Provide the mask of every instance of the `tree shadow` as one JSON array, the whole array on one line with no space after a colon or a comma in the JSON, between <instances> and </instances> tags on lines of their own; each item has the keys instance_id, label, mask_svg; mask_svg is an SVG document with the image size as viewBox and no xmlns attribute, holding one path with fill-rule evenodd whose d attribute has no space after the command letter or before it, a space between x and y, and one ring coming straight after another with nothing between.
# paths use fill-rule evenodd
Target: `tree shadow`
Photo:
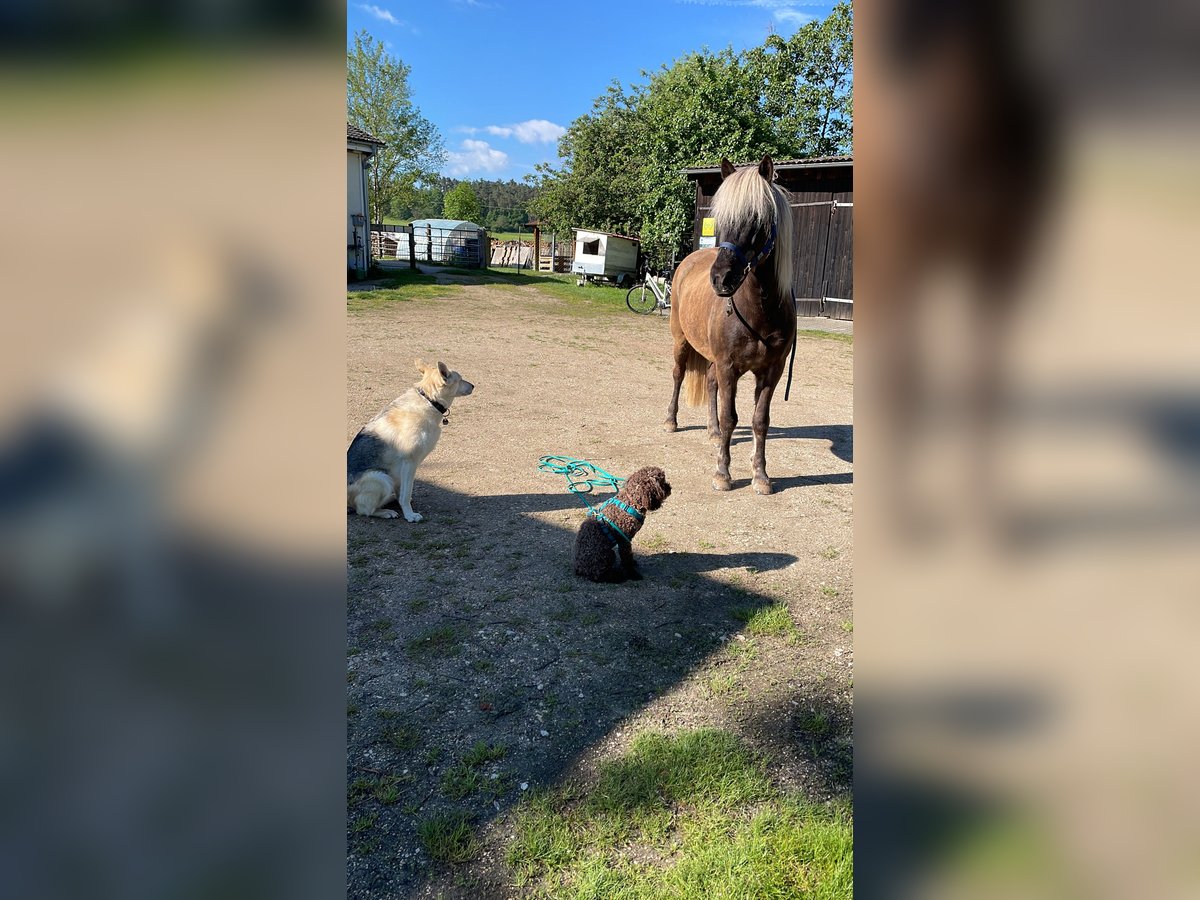
<instances>
[{"instance_id":1,"label":"tree shadow","mask_svg":"<svg viewBox=\"0 0 1200 900\"><path fill-rule=\"evenodd\" d=\"M633 542L645 580L615 585L590 583L572 575L571 558L579 503L566 492L472 496L418 482L413 503L425 522L348 517L349 591L347 629L350 657L348 783L363 785L388 775L396 778L394 801L383 805L365 788L350 798L350 896L409 895L437 874L418 852L396 853L396 847L418 848L417 824L440 814L469 810L477 829L523 796L518 785L547 786L557 782L587 751L651 701L674 688L728 642L753 612L776 601L762 593L715 579L712 573L736 568L753 574L779 570L798 561L792 554L775 552L656 552ZM504 748L502 759L479 770L480 785L461 798L445 787L449 771L463 764L464 749L480 744ZM371 842L375 834L388 834L387 841Z\"/></svg>"}]
</instances>

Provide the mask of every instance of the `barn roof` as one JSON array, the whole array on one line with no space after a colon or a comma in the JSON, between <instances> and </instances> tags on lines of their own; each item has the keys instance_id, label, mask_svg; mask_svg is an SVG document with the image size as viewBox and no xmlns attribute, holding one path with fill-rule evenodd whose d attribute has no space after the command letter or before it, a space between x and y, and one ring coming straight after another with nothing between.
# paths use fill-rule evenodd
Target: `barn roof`
<instances>
[{"instance_id":1,"label":"barn roof","mask_svg":"<svg viewBox=\"0 0 1200 900\"><path fill-rule=\"evenodd\" d=\"M366 131L351 124L347 123L347 140L373 144L381 146L386 146L385 142L375 137Z\"/></svg>"},{"instance_id":2,"label":"barn roof","mask_svg":"<svg viewBox=\"0 0 1200 900\"><path fill-rule=\"evenodd\" d=\"M774 160L775 169L796 169L829 167L853 165L853 156L849 154L843 155L829 155L787 160ZM720 171L720 165L715 166L693 167L685 168L681 170L685 175L694 175L715 173ZM739 166L755 164L757 160L744 163L734 163Z\"/></svg>"}]
</instances>

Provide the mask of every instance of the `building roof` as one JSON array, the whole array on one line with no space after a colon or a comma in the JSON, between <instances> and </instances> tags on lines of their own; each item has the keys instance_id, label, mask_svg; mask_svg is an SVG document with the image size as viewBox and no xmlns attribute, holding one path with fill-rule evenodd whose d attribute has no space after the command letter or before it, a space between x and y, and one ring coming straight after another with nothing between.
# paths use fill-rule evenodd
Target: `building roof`
<instances>
[{"instance_id":1,"label":"building roof","mask_svg":"<svg viewBox=\"0 0 1200 900\"><path fill-rule=\"evenodd\" d=\"M843 155L829 155L787 160L774 160L774 168L779 169L795 169L846 166L853 166L853 156L849 154ZM694 175L716 173L720 171L720 165L715 166L695 167L685 168L681 170L685 175ZM756 160L746 163L737 163L738 166L754 164Z\"/></svg>"},{"instance_id":2,"label":"building roof","mask_svg":"<svg viewBox=\"0 0 1200 900\"><path fill-rule=\"evenodd\" d=\"M411 222L411 227L429 227L435 230L451 231L466 228L478 230L482 230L481 226L469 221L463 220L453 220L440 218L425 219L415 220Z\"/></svg>"},{"instance_id":3,"label":"building roof","mask_svg":"<svg viewBox=\"0 0 1200 900\"><path fill-rule=\"evenodd\" d=\"M375 144L379 146L386 146L385 142L380 140L364 130L347 122L347 140L363 143Z\"/></svg>"}]
</instances>

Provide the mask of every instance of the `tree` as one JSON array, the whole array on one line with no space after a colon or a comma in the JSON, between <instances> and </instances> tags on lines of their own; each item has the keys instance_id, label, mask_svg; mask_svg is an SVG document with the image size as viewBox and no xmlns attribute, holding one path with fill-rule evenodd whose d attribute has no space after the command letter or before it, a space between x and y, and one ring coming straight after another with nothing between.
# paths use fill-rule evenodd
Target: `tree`
<instances>
[{"instance_id":1,"label":"tree","mask_svg":"<svg viewBox=\"0 0 1200 900\"><path fill-rule=\"evenodd\" d=\"M772 34L763 45L747 53L748 71L762 86L762 108L801 149L800 156L825 155L848 152L852 144L853 16L850 4L842 0L825 19L805 24L787 40Z\"/></svg>"},{"instance_id":2,"label":"tree","mask_svg":"<svg viewBox=\"0 0 1200 900\"><path fill-rule=\"evenodd\" d=\"M646 83L625 87L616 81L594 103L591 111L573 122L559 142L559 168L543 163L530 179L539 188L529 210L547 227L563 233L575 226L639 235L643 251L659 266L688 249L694 210L694 189L682 173L683 168L718 164L723 156L740 161L758 160L765 152L781 159L848 151L851 137L852 13L848 4L840 2L826 20L806 25L787 41L775 36L747 53L696 51L651 74L643 72Z\"/></svg>"},{"instance_id":3,"label":"tree","mask_svg":"<svg viewBox=\"0 0 1200 900\"><path fill-rule=\"evenodd\" d=\"M482 217L482 213L479 202L474 191L468 182L463 181L459 183L445 195L443 211L444 218L469 221L479 224Z\"/></svg>"},{"instance_id":4,"label":"tree","mask_svg":"<svg viewBox=\"0 0 1200 900\"><path fill-rule=\"evenodd\" d=\"M444 146L436 127L422 116L412 101L408 80L411 69L400 60L386 53L383 46L364 30L355 35L353 49L347 53L347 121L384 141L386 145L375 154L368 172L372 221L380 222L385 211L421 190L422 183L432 178L445 160Z\"/></svg>"}]
</instances>

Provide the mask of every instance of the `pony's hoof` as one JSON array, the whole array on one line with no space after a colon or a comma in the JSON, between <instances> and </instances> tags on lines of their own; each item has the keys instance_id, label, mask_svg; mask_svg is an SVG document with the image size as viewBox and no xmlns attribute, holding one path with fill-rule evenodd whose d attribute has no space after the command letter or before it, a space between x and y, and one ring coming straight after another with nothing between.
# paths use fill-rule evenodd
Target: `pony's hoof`
<instances>
[{"instance_id":1,"label":"pony's hoof","mask_svg":"<svg viewBox=\"0 0 1200 900\"><path fill-rule=\"evenodd\" d=\"M732 483L730 478L726 476L715 475L713 476L712 485L714 490L723 492L732 490Z\"/></svg>"},{"instance_id":2,"label":"pony's hoof","mask_svg":"<svg viewBox=\"0 0 1200 900\"><path fill-rule=\"evenodd\" d=\"M773 493L772 485L769 479L763 479L755 478L752 482L752 487L755 493L762 495L769 495Z\"/></svg>"},{"instance_id":3,"label":"pony's hoof","mask_svg":"<svg viewBox=\"0 0 1200 900\"><path fill-rule=\"evenodd\" d=\"M676 421L668 420L663 423L663 428L665 432L669 433L673 433L678 430L678 426Z\"/></svg>"}]
</instances>

